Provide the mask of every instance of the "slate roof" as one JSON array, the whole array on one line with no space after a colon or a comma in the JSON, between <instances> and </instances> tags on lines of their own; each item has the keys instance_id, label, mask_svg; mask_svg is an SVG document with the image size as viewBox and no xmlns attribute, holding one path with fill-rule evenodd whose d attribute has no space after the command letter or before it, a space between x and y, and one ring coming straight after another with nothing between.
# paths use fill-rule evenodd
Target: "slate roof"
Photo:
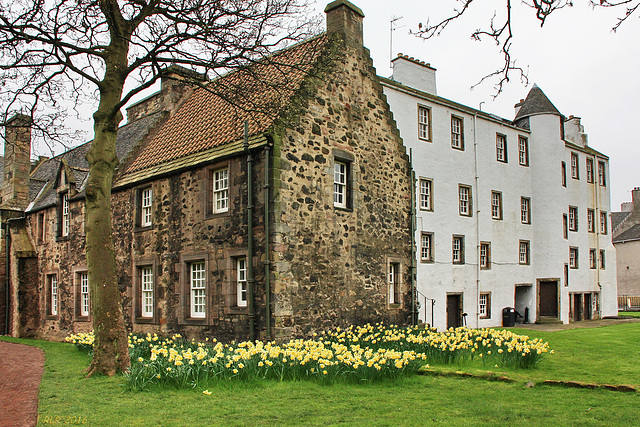
<instances>
[{"instance_id":1,"label":"slate roof","mask_svg":"<svg viewBox=\"0 0 640 427\"><path fill-rule=\"evenodd\" d=\"M517 121L522 118L542 114L554 114L562 117L562 115L539 87L535 83L520 108L514 120Z\"/></svg>"},{"instance_id":2,"label":"slate roof","mask_svg":"<svg viewBox=\"0 0 640 427\"><path fill-rule=\"evenodd\" d=\"M89 166L86 157L92 141L90 141L43 162L33 170L30 176L30 200L31 204L26 210L30 212L39 210L56 204L57 200L56 181L63 161L70 168L76 189L80 192L77 196L82 196L88 175ZM164 112L156 112L119 128L116 143L116 154L122 163L146 135L164 118Z\"/></svg>"},{"instance_id":3,"label":"slate roof","mask_svg":"<svg viewBox=\"0 0 640 427\"><path fill-rule=\"evenodd\" d=\"M613 243L621 243L626 241L635 240L640 240L640 224L636 224L630 228L614 238L612 239Z\"/></svg>"},{"instance_id":4,"label":"slate roof","mask_svg":"<svg viewBox=\"0 0 640 427\"><path fill-rule=\"evenodd\" d=\"M633 212L612 212L611 215L611 226L613 231L615 232L615 229Z\"/></svg>"},{"instance_id":5,"label":"slate roof","mask_svg":"<svg viewBox=\"0 0 640 427\"><path fill-rule=\"evenodd\" d=\"M249 120L249 136L265 132L288 104L310 70L316 65L328 39L325 35L320 35L275 53L264 62L256 63L248 67L231 72L213 81L205 88L197 88L180 108L139 151L139 153L125 169L125 174L131 173L190 156L239 140L243 138L245 120Z\"/></svg>"}]
</instances>

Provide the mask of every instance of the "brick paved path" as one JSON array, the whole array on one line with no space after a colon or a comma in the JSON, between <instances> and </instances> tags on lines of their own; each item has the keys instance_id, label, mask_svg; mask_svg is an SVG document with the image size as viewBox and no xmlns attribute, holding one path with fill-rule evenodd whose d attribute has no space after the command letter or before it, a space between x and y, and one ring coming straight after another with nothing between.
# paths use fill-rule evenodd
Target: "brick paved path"
<instances>
[{"instance_id":1,"label":"brick paved path","mask_svg":"<svg viewBox=\"0 0 640 427\"><path fill-rule=\"evenodd\" d=\"M39 387L44 368L44 352L36 347L0 341L0 427L19 426L35 426L37 422L38 396Z\"/></svg>"}]
</instances>

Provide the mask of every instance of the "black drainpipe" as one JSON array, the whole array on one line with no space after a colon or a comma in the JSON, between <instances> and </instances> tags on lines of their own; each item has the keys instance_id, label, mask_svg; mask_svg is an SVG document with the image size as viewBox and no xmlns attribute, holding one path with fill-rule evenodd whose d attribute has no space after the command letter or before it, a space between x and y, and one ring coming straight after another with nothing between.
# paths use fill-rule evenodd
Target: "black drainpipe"
<instances>
[{"instance_id":1,"label":"black drainpipe","mask_svg":"<svg viewBox=\"0 0 640 427\"><path fill-rule=\"evenodd\" d=\"M249 337L250 341L255 341L255 332L254 328L255 316L254 293L253 254L253 187L252 176L253 162L251 153L249 149L248 138L248 121L244 122L244 139L243 146L247 154L247 189L248 195L247 199L248 227L247 233L248 237L247 276L247 291L249 326Z\"/></svg>"},{"instance_id":2,"label":"black drainpipe","mask_svg":"<svg viewBox=\"0 0 640 427\"><path fill-rule=\"evenodd\" d=\"M266 328L266 336L267 340L271 340L271 333L270 284L270 219L269 215L270 189L269 181L270 151L270 144L265 145L264 167L265 171L264 176L264 218L265 260L264 264L265 284L265 304L266 312L265 316Z\"/></svg>"},{"instance_id":3,"label":"black drainpipe","mask_svg":"<svg viewBox=\"0 0 640 427\"><path fill-rule=\"evenodd\" d=\"M9 335L9 321L10 305L9 301L10 295L9 289L10 283L10 239L9 224L9 220L7 220L6 224L6 228L5 237L6 245L5 276L5 322L4 335Z\"/></svg>"}]
</instances>

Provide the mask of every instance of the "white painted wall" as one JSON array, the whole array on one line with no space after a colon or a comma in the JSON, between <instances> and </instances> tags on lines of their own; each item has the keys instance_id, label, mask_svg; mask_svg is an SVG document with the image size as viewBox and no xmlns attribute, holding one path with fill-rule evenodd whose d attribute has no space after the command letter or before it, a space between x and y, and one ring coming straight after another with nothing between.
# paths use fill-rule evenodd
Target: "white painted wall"
<instances>
[{"instance_id":1,"label":"white painted wall","mask_svg":"<svg viewBox=\"0 0 640 427\"><path fill-rule=\"evenodd\" d=\"M383 81L384 91L406 147L411 149L416 178L433 179L433 211L420 210L417 202L416 228L417 256L417 286L420 293L420 319L431 323L431 303L424 300L423 295L436 300L433 316L435 327L446 328L446 302L448 293L461 293L469 327L501 326L502 322L502 308L516 306L523 315L525 306L530 308L530 321L536 321L537 281L541 279L557 279L560 284L560 318L565 323L569 321L569 292L600 291L602 315L616 315L615 259L610 232L603 236L587 232L587 207L609 211L609 188L586 183L585 159L587 148L580 147L581 181L572 182L570 175L570 152L561 136L561 118L556 115L533 116L530 120L531 132L513 126L509 121L434 95L435 88L422 92ZM396 82L420 82L429 79L435 83L434 69L426 64L406 58L398 58L394 62L402 71L393 77ZM458 215L458 184L470 185L472 189L474 213L471 217ZM569 205L579 206L579 230L564 240L562 218ZM418 105L431 108L431 142L418 139ZM451 145L451 114L464 119L464 150L453 149ZM425 263L420 259L420 240L422 231L434 234L434 262ZM569 245L580 247L579 269L570 271L570 286L564 286L564 264L569 263ZM459 266L452 263L452 235L463 235L465 239L465 263ZM606 270L589 269L589 248L597 246L606 251ZM491 268L486 270L478 268L479 242L491 242ZM486 319L478 317L478 297L481 292L491 292L491 317ZM503 163L496 160L496 132L507 136L508 163ZM501 220L491 219L491 191L502 192L503 216ZM518 136L523 136L529 139L529 166L520 165L518 159ZM531 198L531 224L522 224L520 217L521 196ZM519 264L519 243L522 239L530 242L530 265ZM561 185L561 160L567 163L567 189ZM516 304L515 295L517 285L530 291ZM581 129L571 120L571 138L581 138ZM596 182L598 159L594 158Z\"/></svg>"}]
</instances>

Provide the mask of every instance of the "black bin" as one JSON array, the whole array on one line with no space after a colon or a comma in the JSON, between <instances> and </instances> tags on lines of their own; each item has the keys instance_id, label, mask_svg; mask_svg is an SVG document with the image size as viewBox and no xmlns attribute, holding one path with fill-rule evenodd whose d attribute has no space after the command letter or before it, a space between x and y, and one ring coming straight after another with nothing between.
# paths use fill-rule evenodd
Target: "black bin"
<instances>
[{"instance_id":1,"label":"black bin","mask_svg":"<svg viewBox=\"0 0 640 427\"><path fill-rule=\"evenodd\" d=\"M511 327L515 326L515 308L511 307L505 307L502 311L503 327Z\"/></svg>"}]
</instances>

